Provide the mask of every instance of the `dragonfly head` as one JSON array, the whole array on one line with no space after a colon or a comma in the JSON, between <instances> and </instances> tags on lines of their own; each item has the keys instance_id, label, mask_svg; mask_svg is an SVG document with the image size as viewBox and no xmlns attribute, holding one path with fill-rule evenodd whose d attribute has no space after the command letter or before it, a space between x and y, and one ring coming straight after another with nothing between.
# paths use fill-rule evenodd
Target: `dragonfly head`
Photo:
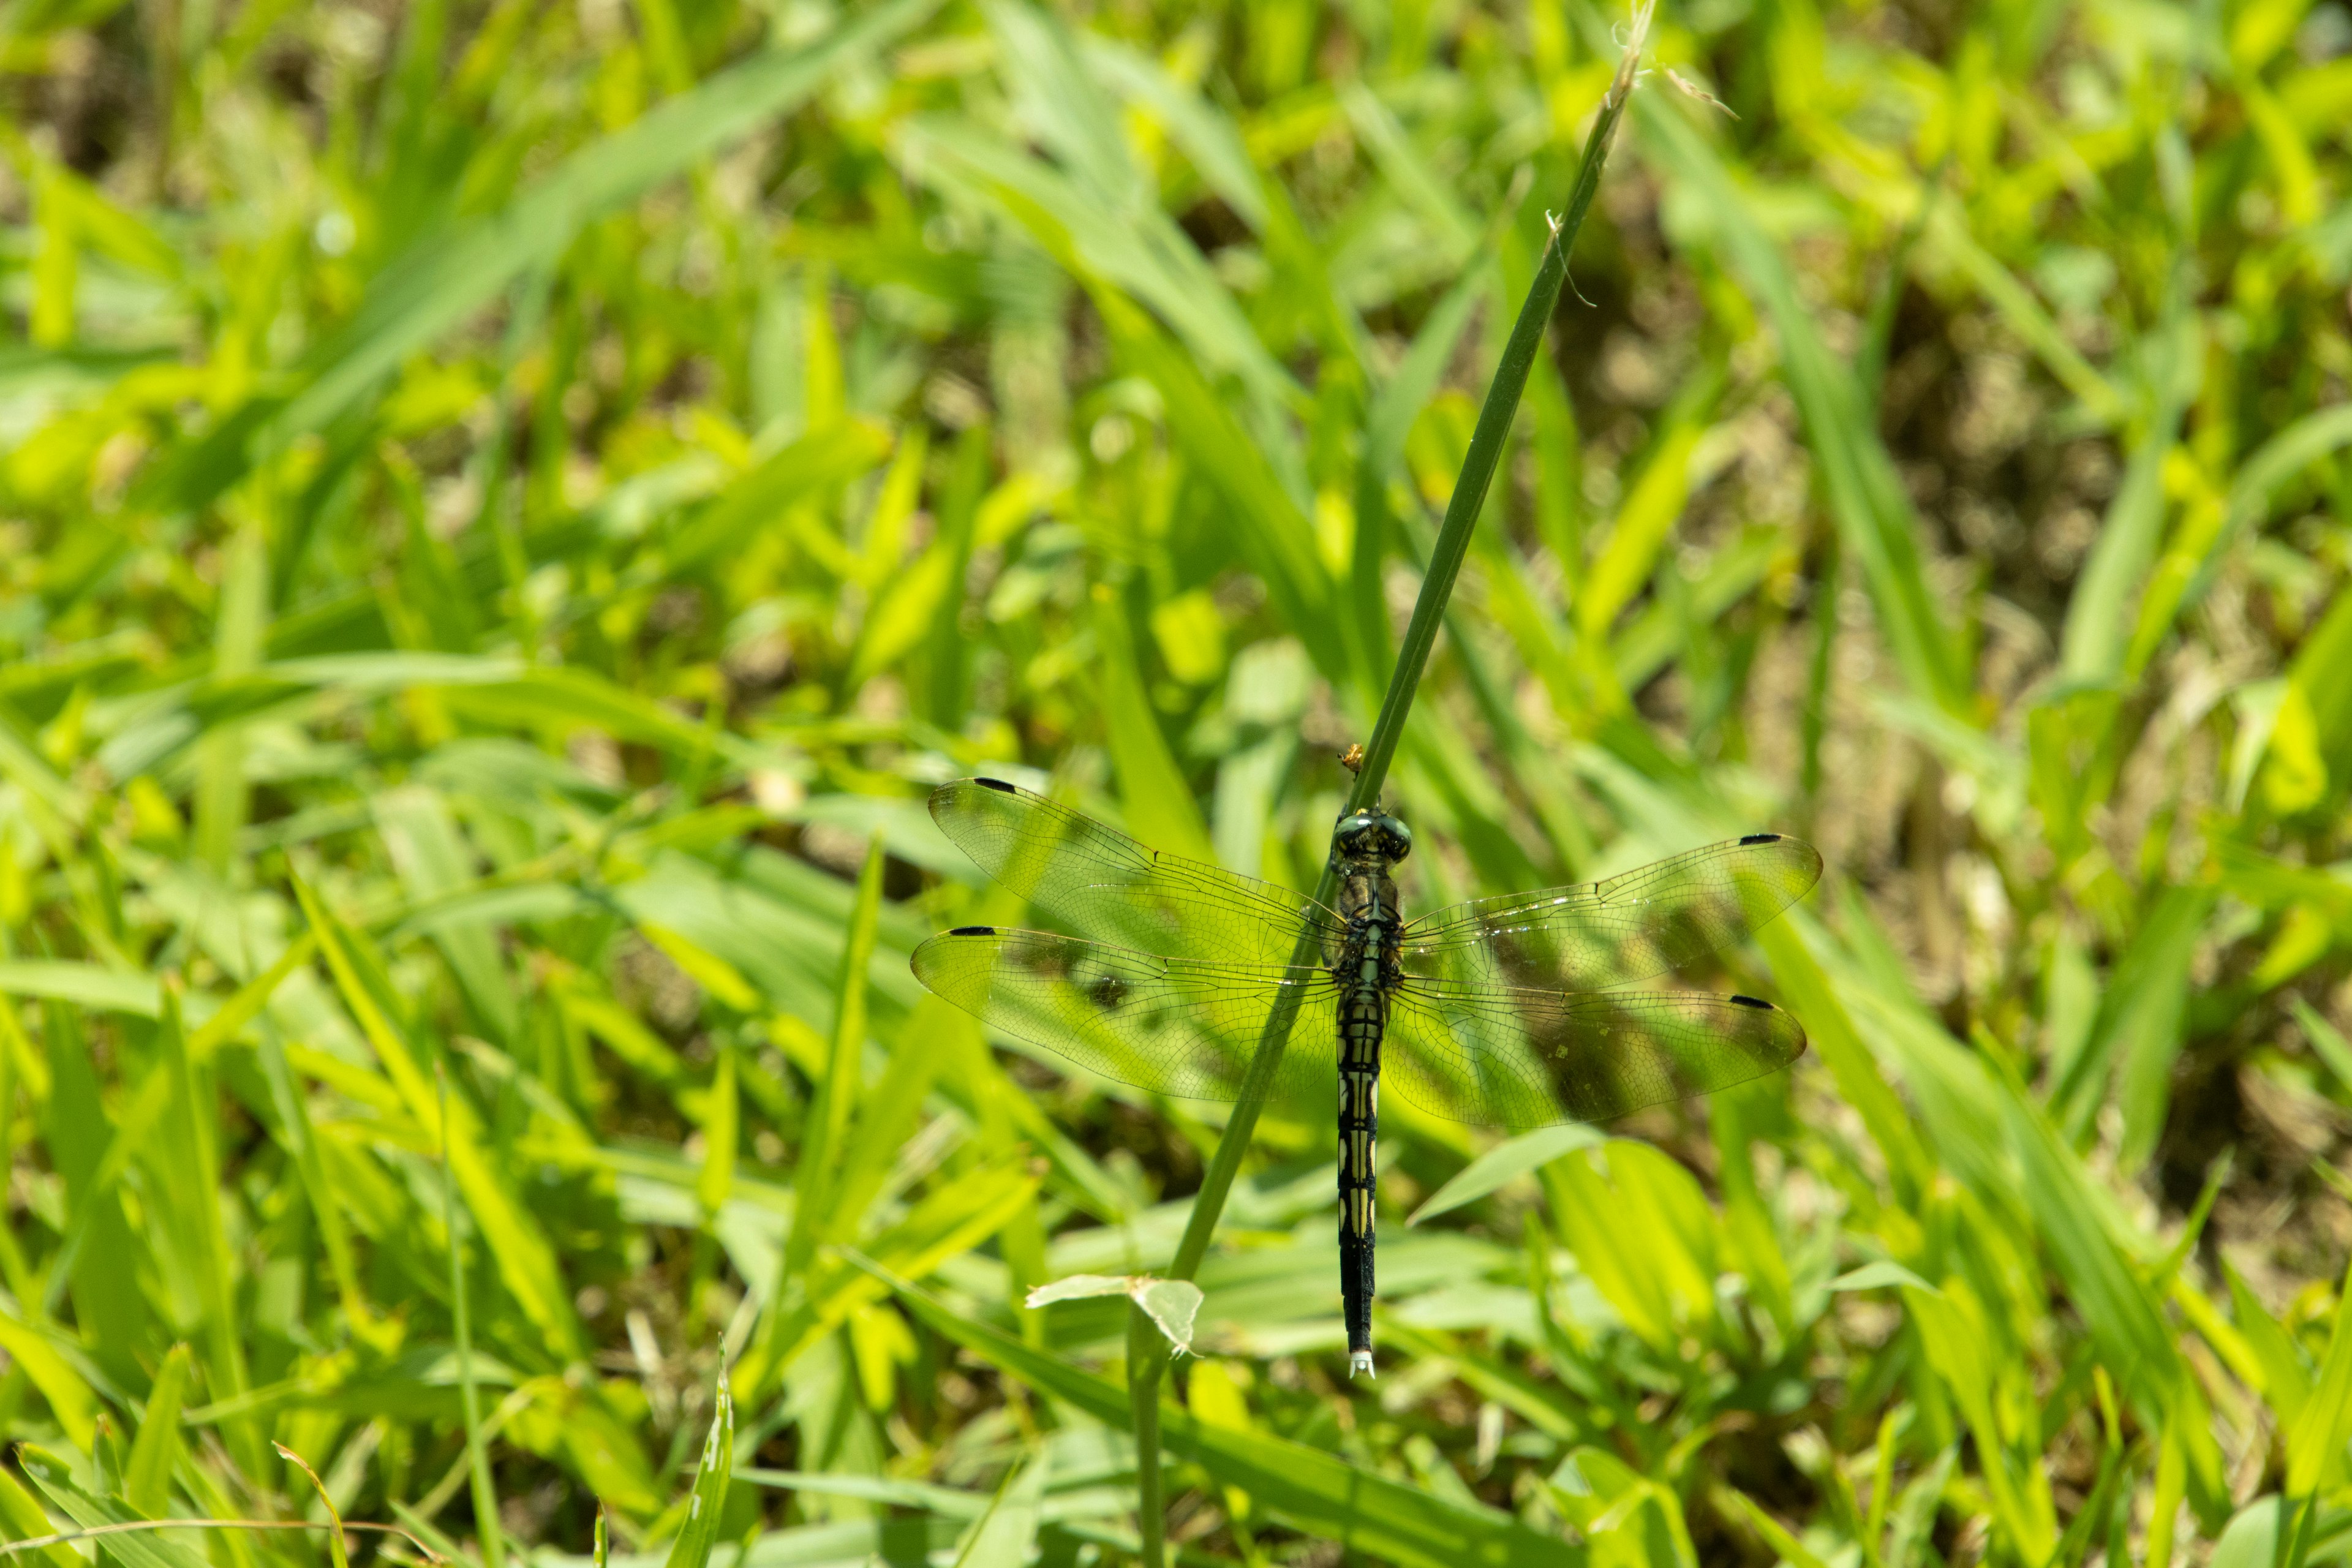
<instances>
[{"instance_id":1,"label":"dragonfly head","mask_svg":"<svg viewBox=\"0 0 2352 1568\"><path fill-rule=\"evenodd\" d=\"M1360 811L1341 820L1335 831L1334 847L1340 858L1353 860L1376 859L1392 865L1407 858L1412 848L1412 833L1403 822L1377 809Z\"/></svg>"}]
</instances>

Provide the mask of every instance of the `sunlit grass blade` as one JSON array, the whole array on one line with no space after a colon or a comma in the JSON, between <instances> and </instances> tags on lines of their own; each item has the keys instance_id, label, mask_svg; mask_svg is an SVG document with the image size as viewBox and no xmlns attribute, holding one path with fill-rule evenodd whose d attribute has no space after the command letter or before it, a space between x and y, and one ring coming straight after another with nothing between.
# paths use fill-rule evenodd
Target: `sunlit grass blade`
<instances>
[{"instance_id":1,"label":"sunlit grass blade","mask_svg":"<svg viewBox=\"0 0 2352 1568\"><path fill-rule=\"evenodd\" d=\"M1800 408L1826 500L1850 558L1860 565L1896 662L1915 694L1949 711L1965 712L1970 688L1959 647L1927 577L1918 538L1918 519L1867 416L1862 395L1849 371L1831 354L1800 294L1787 257L1757 221L1729 172L1678 106L1661 94L1648 94L1635 102L1645 142L1705 205L1710 233L1770 316L1779 336L1784 378Z\"/></svg>"},{"instance_id":2,"label":"sunlit grass blade","mask_svg":"<svg viewBox=\"0 0 2352 1568\"><path fill-rule=\"evenodd\" d=\"M1354 1467L1333 1456L1274 1436L1213 1426L1171 1407L1158 1406L1163 1441L1172 1454L1200 1465L1219 1480L1248 1490L1253 1499L1304 1529L1362 1552L1427 1568L1457 1568L1465 1561L1500 1565L1557 1562L1562 1547L1501 1512L1435 1496ZM929 1328L1035 1388L1108 1424L1129 1427L1133 1412L1125 1389L948 1310L920 1291L900 1285L898 1297Z\"/></svg>"},{"instance_id":3,"label":"sunlit grass blade","mask_svg":"<svg viewBox=\"0 0 2352 1568\"><path fill-rule=\"evenodd\" d=\"M695 1471L684 1524L666 1561L666 1568L707 1568L719 1539L727 1491L733 1470L734 1418L730 1390L723 1373L715 1388L713 1415Z\"/></svg>"},{"instance_id":4,"label":"sunlit grass blade","mask_svg":"<svg viewBox=\"0 0 2352 1568\"><path fill-rule=\"evenodd\" d=\"M633 124L579 152L495 215L467 220L416 244L385 270L357 313L305 356L295 393L279 405L259 405L217 426L204 445L170 468L142 500L155 506L200 506L241 476L248 441L278 445L321 427L365 395L386 372L497 297L521 272L559 254L583 224L646 191L809 97L845 61L901 37L931 12L938 0L889 0L856 16L805 47L768 49L656 108Z\"/></svg>"}]
</instances>

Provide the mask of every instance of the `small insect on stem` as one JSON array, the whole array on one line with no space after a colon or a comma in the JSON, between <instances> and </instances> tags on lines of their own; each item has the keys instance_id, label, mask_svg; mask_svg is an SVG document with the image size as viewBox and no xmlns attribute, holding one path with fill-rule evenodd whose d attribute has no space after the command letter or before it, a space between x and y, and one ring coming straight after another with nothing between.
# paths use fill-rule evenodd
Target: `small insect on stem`
<instances>
[{"instance_id":1,"label":"small insect on stem","mask_svg":"<svg viewBox=\"0 0 2352 1568\"><path fill-rule=\"evenodd\" d=\"M1360 773L1366 756L1365 749L1362 743L1357 742L1349 745L1339 757L1339 763L1352 773Z\"/></svg>"}]
</instances>

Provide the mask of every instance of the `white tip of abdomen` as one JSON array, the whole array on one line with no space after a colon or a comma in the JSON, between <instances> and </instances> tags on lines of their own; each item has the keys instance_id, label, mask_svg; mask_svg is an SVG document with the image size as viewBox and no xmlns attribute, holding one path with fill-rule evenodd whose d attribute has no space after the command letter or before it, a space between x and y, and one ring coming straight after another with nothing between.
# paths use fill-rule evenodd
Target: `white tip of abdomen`
<instances>
[{"instance_id":1,"label":"white tip of abdomen","mask_svg":"<svg viewBox=\"0 0 2352 1568\"><path fill-rule=\"evenodd\" d=\"M1351 1352L1349 1359L1349 1375L1352 1379L1360 1373L1369 1378L1376 1376L1374 1370L1372 1353L1368 1350Z\"/></svg>"}]
</instances>

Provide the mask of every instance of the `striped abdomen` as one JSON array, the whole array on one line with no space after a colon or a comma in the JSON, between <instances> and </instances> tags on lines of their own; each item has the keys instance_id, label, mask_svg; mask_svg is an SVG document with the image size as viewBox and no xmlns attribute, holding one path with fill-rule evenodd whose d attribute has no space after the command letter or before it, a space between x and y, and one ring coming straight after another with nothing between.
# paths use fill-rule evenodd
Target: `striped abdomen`
<instances>
[{"instance_id":1,"label":"striped abdomen","mask_svg":"<svg viewBox=\"0 0 2352 1568\"><path fill-rule=\"evenodd\" d=\"M1339 1194L1340 1205L1339 1235L1344 1303L1351 1370L1370 1371L1370 1314L1374 1289L1375 1153L1380 1050L1385 1026L1386 994L1376 984L1352 986L1341 1000L1339 1024Z\"/></svg>"}]
</instances>

